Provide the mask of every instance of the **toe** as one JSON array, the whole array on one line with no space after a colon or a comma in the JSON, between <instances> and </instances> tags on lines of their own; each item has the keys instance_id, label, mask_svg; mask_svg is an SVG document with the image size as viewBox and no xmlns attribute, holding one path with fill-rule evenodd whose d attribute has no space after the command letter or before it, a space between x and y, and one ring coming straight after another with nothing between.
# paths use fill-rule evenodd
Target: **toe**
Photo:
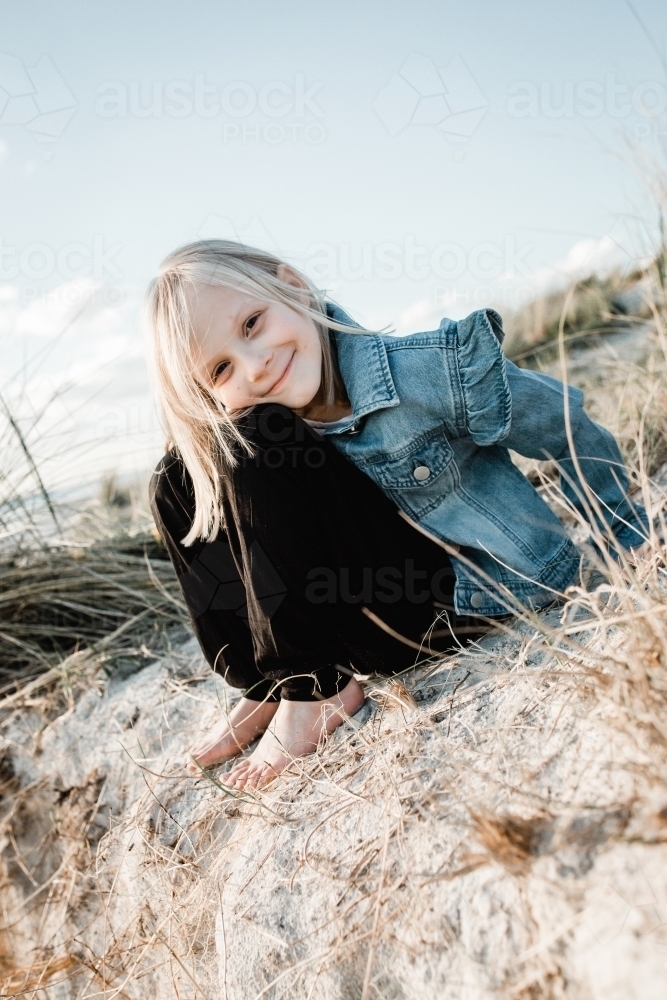
<instances>
[{"instance_id":1,"label":"toe","mask_svg":"<svg viewBox=\"0 0 667 1000\"><path fill-rule=\"evenodd\" d=\"M261 789L269 785L277 777L279 772L269 765L266 765L258 775L255 786L257 789Z\"/></svg>"},{"instance_id":2,"label":"toe","mask_svg":"<svg viewBox=\"0 0 667 1000\"><path fill-rule=\"evenodd\" d=\"M236 765L220 779L231 787L239 787L239 782L244 776L248 768L248 762L244 761Z\"/></svg>"},{"instance_id":3,"label":"toe","mask_svg":"<svg viewBox=\"0 0 667 1000\"><path fill-rule=\"evenodd\" d=\"M250 768L245 776L245 787L249 787L256 788L260 787L263 775L267 765L263 762L257 762Z\"/></svg>"},{"instance_id":4,"label":"toe","mask_svg":"<svg viewBox=\"0 0 667 1000\"><path fill-rule=\"evenodd\" d=\"M242 787L239 783L239 778L235 776L232 776L231 779L225 782L225 787L230 790L237 790Z\"/></svg>"},{"instance_id":5,"label":"toe","mask_svg":"<svg viewBox=\"0 0 667 1000\"><path fill-rule=\"evenodd\" d=\"M244 787L248 789L253 788L253 789L258 787L258 772L255 768L245 775Z\"/></svg>"}]
</instances>

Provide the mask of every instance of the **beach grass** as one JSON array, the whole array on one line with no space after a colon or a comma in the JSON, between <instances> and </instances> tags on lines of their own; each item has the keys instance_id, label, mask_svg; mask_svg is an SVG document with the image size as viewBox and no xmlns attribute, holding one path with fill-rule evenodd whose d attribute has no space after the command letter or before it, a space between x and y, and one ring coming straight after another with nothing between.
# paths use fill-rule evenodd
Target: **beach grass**
<instances>
[{"instance_id":1,"label":"beach grass","mask_svg":"<svg viewBox=\"0 0 667 1000\"><path fill-rule=\"evenodd\" d=\"M295 762L291 775L262 795L227 796L213 772L194 782L173 768L168 754L136 759L143 789L126 811L95 834L105 777L73 790L58 805L56 792L14 773L11 744L3 752L1 834L5 839L5 882L0 951L3 996L142 996L159 971L161 995L213 996L213 952L247 945L252 907L270 960L252 997L326 997L328 977L343 967L361 998L401 996L393 956L404 951L416 969L421 956L444 950L463 963L466 947L452 917L433 918L481 897L480 873L493 871L496 897L517 941L451 968L458 974L486 960L493 995L520 1000L554 1000L570 995L563 943L574 939L579 892L602 853L635 844L661 851L667 836L667 564L665 486L667 387L667 307L659 254L653 267L635 276L646 305L621 317L609 307L619 285L591 278L528 310L515 329L513 353L522 362L558 371L587 389L591 413L617 435L631 470L633 494L651 510L652 530L645 547L635 555L619 552L605 537L587 554L584 573L548 616L521 608L492 641L444 659L425 655L421 666L398 680L365 679L369 702L364 722L344 727L311 757ZM175 577L152 527L144 499L125 495L109 480L99 495L61 520L66 528L37 546L32 532L8 549L0 566L0 648L3 654L0 733L9 733L15 711L39 716L41 727L62 716L91 685L103 685L167 654L190 633ZM287 885L313 923L280 951L271 899L284 900ZM559 494L553 468L525 467L542 493L576 532L577 518ZM127 853L136 842L141 858L131 876L143 887L124 911ZM613 335L634 331L643 345L630 362L617 354ZM574 364L576 350L605 334L594 364ZM17 954L18 926L30 942L30 953ZM52 803L53 816L35 818L41 801ZM88 886L86 921L81 920L81 884ZM223 983L235 975L229 957ZM27 836L31 821L40 836Z\"/></svg>"}]
</instances>

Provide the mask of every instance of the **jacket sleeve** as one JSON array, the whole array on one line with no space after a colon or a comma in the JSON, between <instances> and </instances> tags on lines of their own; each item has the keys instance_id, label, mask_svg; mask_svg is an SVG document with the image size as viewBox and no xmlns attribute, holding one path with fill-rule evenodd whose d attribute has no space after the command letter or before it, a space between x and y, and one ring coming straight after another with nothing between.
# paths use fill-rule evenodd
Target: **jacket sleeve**
<instances>
[{"instance_id":1,"label":"jacket sleeve","mask_svg":"<svg viewBox=\"0 0 667 1000\"><path fill-rule=\"evenodd\" d=\"M256 668L251 633L248 625L246 591L226 537L223 532L212 542L197 541L186 549L180 541L188 533L194 514L194 496L190 478L182 462L171 452L162 459L151 480L149 494L154 519L173 565L187 605L194 631L207 661L231 686L245 689L248 696L256 700L266 697L271 685Z\"/></svg>"},{"instance_id":2,"label":"jacket sleeve","mask_svg":"<svg viewBox=\"0 0 667 1000\"><path fill-rule=\"evenodd\" d=\"M605 522L601 525L579 476L569 447L565 413L565 385L542 373L519 368L508 360L505 365L511 397L511 428L502 445L524 456L540 460L553 459L558 463L561 474L561 488L570 502L603 533L610 528L621 545L627 549L640 545L648 538L648 519L643 507L628 498L629 478L619 448L612 434L589 418L583 408L584 397L580 389L567 386L571 434L578 465L588 488L593 493Z\"/></svg>"},{"instance_id":3,"label":"jacket sleeve","mask_svg":"<svg viewBox=\"0 0 667 1000\"><path fill-rule=\"evenodd\" d=\"M504 335L501 316L492 309L476 311L457 323L457 367L463 401L463 415L464 423L461 431L471 436L475 443L481 446L490 446L503 440L510 431L512 402L505 368L506 364L501 345Z\"/></svg>"}]
</instances>

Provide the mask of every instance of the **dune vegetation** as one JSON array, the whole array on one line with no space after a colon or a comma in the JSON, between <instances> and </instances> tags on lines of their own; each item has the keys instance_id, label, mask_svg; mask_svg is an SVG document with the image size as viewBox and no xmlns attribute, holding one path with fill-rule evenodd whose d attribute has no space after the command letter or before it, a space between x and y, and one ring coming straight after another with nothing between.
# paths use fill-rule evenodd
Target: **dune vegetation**
<instances>
[{"instance_id":1,"label":"dune vegetation","mask_svg":"<svg viewBox=\"0 0 667 1000\"><path fill-rule=\"evenodd\" d=\"M232 703L235 694L206 668L190 632L175 577L150 520L145 490L119 491L110 479L99 496L63 510L40 487L28 436L6 410L2 444L17 460L2 489L4 543L0 554L0 850L0 995L33 998L304 998L468 998L650 1000L666 994L667 904L667 303L663 248L650 267L627 276L592 277L537 301L509 320L508 355L585 387L590 413L616 433L632 471L633 491L652 512L652 536L637 555L586 547L581 578L547 613L522 612L476 645L446 658L423 655L414 669L396 680L363 679L368 699L361 712L262 794L228 793L213 771L190 777L183 748L194 733ZM578 539L583 534L549 463L521 464Z\"/></svg>"}]
</instances>

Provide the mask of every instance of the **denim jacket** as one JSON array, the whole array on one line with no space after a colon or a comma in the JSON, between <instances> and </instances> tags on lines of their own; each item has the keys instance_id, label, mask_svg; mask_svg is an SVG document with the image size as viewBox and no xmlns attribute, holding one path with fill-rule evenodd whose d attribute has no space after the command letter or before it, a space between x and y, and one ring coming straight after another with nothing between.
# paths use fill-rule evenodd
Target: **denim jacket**
<instances>
[{"instance_id":1,"label":"denim jacket","mask_svg":"<svg viewBox=\"0 0 667 1000\"><path fill-rule=\"evenodd\" d=\"M324 431L340 451L374 480L415 524L452 547L456 574L455 607L458 614L499 615L514 609L516 600L531 608L551 603L576 576L581 557L559 520L510 458L509 449L531 458L557 460L561 471L561 489L589 522L597 518L570 454L564 412L564 384L546 375L519 368L504 357L501 346L504 335L501 317L491 309L476 311L460 322L444 319L437 330L402 336L333 332L340 371L353 409L351 425ZM579 467L605 519L604 532L610 529L624 548L640 545L648 535L646 513L627 498L628 478L615 438L585 415L581 390L568 387L570 427ZM342 309L328 302L328 315L342 324L357 326Z\"/></svg>"}]
</instances>

